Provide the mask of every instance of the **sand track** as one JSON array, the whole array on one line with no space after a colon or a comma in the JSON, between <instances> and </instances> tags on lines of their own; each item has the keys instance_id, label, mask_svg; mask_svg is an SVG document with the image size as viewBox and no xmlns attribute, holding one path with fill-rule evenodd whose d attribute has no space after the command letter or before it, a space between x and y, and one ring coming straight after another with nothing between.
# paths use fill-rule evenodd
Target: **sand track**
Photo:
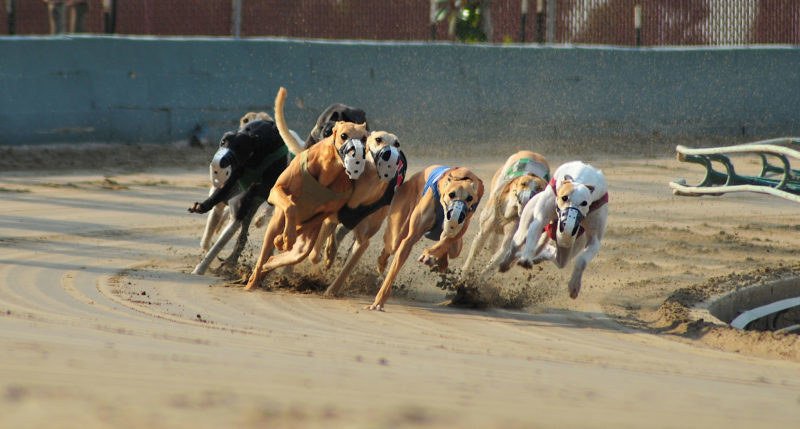
<instances>
[{"instance_id":1,"label":"sand track","mask_svg":"<svg viewBox=\"0 0 800 429\"><path fill-rule=\"evenodd\" d=\"M528 280L536 291L526 309L476 311L440 306L450 293L435 286L437 276L410 260L398 281L405 286L381 313L360 310L372 297L356 295L336 299L269 289L248 293L217 278L188 274L200 255L197 248L204 218L187 214L185 208L205 194L203 169L114 176L115 187L94 175L18 173L0 179L0 427L218 427L222 426L355 427L712 427L793 426L800 417L800 362L780 350L786 343L765 337L769 353L729 333L719 338L723 345L663 333L657 310L672 291L712 277L794 262L799 238L794 236L800 219L795 206L763 196L741 195L716 199L672 198L665 182L690 173L670 159L645 160L595 160L610 179L612 212L603 250L586 272L584 289L576 302L566 298L566 272L547 265L533 276L518 269L492 279L490 287L521 288ZM474 166L486 181L501 159ZM361 266L368 273L380 243L375 240ZM317 275L317 269L304 263L295 272ZM252 246L264 231L254 230Z\"/></svg>"}]
</instances>

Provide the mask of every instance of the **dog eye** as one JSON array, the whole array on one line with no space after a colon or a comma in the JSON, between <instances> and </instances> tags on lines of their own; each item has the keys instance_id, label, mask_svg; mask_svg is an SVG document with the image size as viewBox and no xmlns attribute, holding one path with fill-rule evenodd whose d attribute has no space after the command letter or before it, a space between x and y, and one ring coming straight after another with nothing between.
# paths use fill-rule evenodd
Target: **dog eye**
<instances>
[{"instance_id":1,"label":"dog eye","mask_svg":"<svg viewBox=\"0 0 800 429\"><path fill-rule=\"evenodd\" d=\"M470 195L468 196L467 196L466 200L467 202L471 202L473 199L474 198Z\"/></svg>"},{"instance_id":2,"label":"dog eye","mask_svg":"<svg viewBox=\"0 0 800 429\"><path fill-rule=\"evenodd\" d=\"M346 133L342 133L341 135L341 139L343 140L347 140L348 138L348 137Z\"/></svg>"},{"instance_id":3,"label":"dog eye","mask_svg":"<svg viewBox=\"0 0 800 429\"><path fill-rule=\"evenodd\" d=\"M581 206L585 206L588 205L588 201L583 201L581 204Z\"/></svg>"},{"instance_id":4,"label":"dog eye","mask_svg":"<svg viewBox=\"0 0 800 429\"><path fill-rule=\"evenodd\" d=\"M450 196L448 197L452 199L456 197L456 193L455 192L451 192L447 195Z\"/></svg>"},{"instance_id":5,"label":"dog eye","mask_svg":"<svg viewBox=\"0 0 800 429\"><path fill-rule=\"evenodd\" d=\"M381 137L377 137L375 141L378 143L381 143L383 141Z\"/></svg>"},{"instance_id":6,"label":"dog eye","mask_svg":"<svg viewBox=\"0 0 800 429\"><path fill-rule=\"evenodd\" d=\"M564 195L566 196L562 196L562 201L567 202L568 200L568 196Z\"/></svg>"},{"instance_id":7,"label":"dog eye","mask_svg":"<svg viewBox=\"0 0 800 429\"><path fill-rule=\"evenodd\" d=\"M397 140L394 142L394 146L396 147L400 147L400 143L399 140Z\"/></svg>"},{"instance_id":8,"label":"dog eye","mask_svg":"<svg viewBox=\"0 0 800 429\"><path fill-rule=\"evenodd\" d=\"M245 118L243 121L243 123L246 123L244 124L248 123L249 119Z\"/></svg>"}]
</instances>

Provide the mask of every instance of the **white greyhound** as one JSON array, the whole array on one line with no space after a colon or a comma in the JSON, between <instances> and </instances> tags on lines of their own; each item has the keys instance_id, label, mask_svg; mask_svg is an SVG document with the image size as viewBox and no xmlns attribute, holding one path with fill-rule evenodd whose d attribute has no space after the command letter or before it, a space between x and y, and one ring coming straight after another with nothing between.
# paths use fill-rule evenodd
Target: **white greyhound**
<instances>
[{"instance_id":1,"label":"white greyhound","mask_svg":"<svg viewBox=\"0 0 800 429\"><path fill-rule=\"evenodd\" d=\"M588 264L596 255L600 249L608 215L608 187L606 179L601 171L579 161L572 161L559 166L547 188L534 196L525 207L521 215L519 225L512 241L506 249L500 262L500 272L508 271L514 258L518 258L517 264L525 268L529 268L546 260L551 260L560 268L565 267L568 262L574 258L573 270L568 285L570 297L576 299L581 287L582 274ZM517 255L518 250L524 245L523 251Z\"/></svg>"}]
</instances>

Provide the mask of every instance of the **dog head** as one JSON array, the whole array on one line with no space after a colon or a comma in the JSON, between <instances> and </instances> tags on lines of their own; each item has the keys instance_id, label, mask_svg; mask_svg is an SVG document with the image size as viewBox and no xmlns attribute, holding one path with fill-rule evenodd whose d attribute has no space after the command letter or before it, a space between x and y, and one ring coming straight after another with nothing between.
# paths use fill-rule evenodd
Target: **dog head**
<instances>
[{"instance_id":1,"label":"dog head","mask_svg":"<svg viewBox=\"0 0 800 429\"><path fill-rule=\"evenodd\" d=\"M510 193L516 196L517 215L519 216L527 203L533 196L545 189L547 183L543 178L530 174L524 174L512 180L510 184Z\"/></svg>"},{"instance_id":2,"label":"dog head","mask_svg":"<svg viewBox=\"0 0 800 429\"><path fill-rule=\"evenodd\" d=\"M558 227L556 233L557 242L559 246L567 248L571 247L575 239L579 234L581 227L581 223L588 213L591 202L590 198L594 187L577 182L570 176L566 175L558 184L556 188L556 197L558 220Z\"/></svg>"},{"instance_id":3,"label":"dog head","mask_svg":"<svg viewBox=\"0 0 800 429\"><path fill-rule=\"evenodd\" d=\"M234 168L239 164L239 160L237 154L229 148L229 143L236 138L237 132L226 132L221 139L219 147L211 161L209 168L212 185L217 188L221 188L232 174Z\"/></svg>"},{"instance_id":4,"label":"dog head","mask_svg":"<svg viewBox=\"0 0 800 429\"><path fill-rule=\"evenodd\" d=\"M210 179L214 187L221 188L231 176L234 170L243 165L253 154L253 149L257 141L263 142L271 132L275 132L273 122L261 119L248 120L247 124L243 124L237 132L227 131L220 140L219 147L210 164Z\"/></svg>"},{"instance_id":5,"label":"dog head","mask_svg":"<svg viewBox=\"0 0 800 429\"><path fill-rule=\"evenodd\" d=\"M362 109L345 105L340 103L334 103L321 113L306 142L308 147L332 135L333 129L336 123L340 121L359 123L364 123L369 132L369 126L367 121L366 114Z\"/></svg>"},{"instance_id":6,"label":"dog head","mask_svg":"<svg viewBox=\"0 0 800 429\"><path fill-rule=\"evenodd\" d=\"M245 127L247 125L255 121L261 120L266 121L274 122L272 118L268 114L264 112L248 112L240 119L239 130L242 131Z\"/></svg>"},{"instance_id":7,"label":"dog head","mask_svg":"<svg viewBox=\"0 0 800 429\"><path fill-rule=\"evenodd\" d=\"M442 234L447 237L454 237L460 233L464 226L467 219L477 208L479 202L483 195L483 184L479 178L465 168L456 168L449 171L439 182L440 202L444 208L445 216Z\"/></svg>"},{"instance_id":8,"label":"dog head","mask_svg":"<svg viewBox=\"0 0 800 429\"><path fill-rule=\"evenodd\" d=\"M389 181L396 177L399 171L404 176L406 167L403 161L399 150L400 144L398 138L393 134L383 131L373 131L367 141L367 148L374 164L376 168L379 179L383 181Z\"/></svg>"},{"instance_id":9,"label":"dog head","mask_svg":"<svg viewBox=\"0 0 800 429\"><path fill-rule=\"evenodd\" d=\"M346 173L350 179L354 180L358 179L365 169L366 165L366 148L365 143L369 136L365 123L361 124L339 121L332 130L331 141L339 156L340 161L344 167Z\"/></svg>"}]
</instances>

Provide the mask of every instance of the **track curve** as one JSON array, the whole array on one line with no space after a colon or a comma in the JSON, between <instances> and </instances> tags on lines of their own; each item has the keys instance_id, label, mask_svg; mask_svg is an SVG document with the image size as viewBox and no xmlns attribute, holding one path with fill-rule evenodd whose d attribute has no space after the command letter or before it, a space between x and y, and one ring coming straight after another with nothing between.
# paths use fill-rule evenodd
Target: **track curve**
<instances>
[{"instance_id":1,"label":"track curve","mask_svg":"<svg viewBox=\"0 0 800 429\"><path fill-rule=\"evenodd\" d=\"M261 291L247 293L212 277L191 275L204 218L185 214L185 207L204 194L201 172L173 171L117 177L125 189L108 190L94 176L12 176L1 179L0 239L0 427L134 427L305 426L391 427L414 426L447 427L745 427L769 424L795 425L800 417L800 367L797 362L762 359L709 349L634 330L608 316L592 291L574 308L540 306L526 311L467 311L438 306L434 300L391 299L386 312L361 311L371 297L325 299L315 295ZM478 172L490 178L494 163ZM622 208L632 194L617 199Z\"/></svg>"}]
</instances>

